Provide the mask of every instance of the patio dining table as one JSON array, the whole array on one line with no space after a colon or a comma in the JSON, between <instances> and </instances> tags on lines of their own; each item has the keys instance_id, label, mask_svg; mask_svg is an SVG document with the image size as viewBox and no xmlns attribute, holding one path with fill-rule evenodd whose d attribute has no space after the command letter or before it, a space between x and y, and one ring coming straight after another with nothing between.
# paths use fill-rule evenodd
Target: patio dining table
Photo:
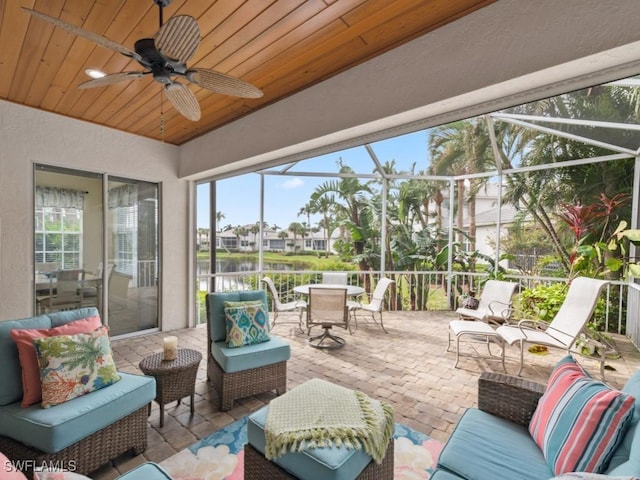
<instances>
[{"instance_id":1,"label":"patio dining table","mask_svg":"<svg viewBox=\"0 0 640 480\"><path fill-rule=\"evenodd\" d=\"M37 273L35 277L35 291L43 291L48 290L51 288L55 288L57 280L54 276L49 276L39 273ZM87 273L83 279L78 279L77 282L79 288L84 287L92 287L100 288L102 285L102 277Z\"/></svg>"},{"instance_id":2,"label":"patio dining table","mask_svg":"<svg viewBox=\"0 0 640 480\"><path fill-rule=\"evenodd\" d=\"M101 277L89 273L85 273L83 278L75 281L77 285L78 293L86 297L91 296L95 296L95 300L98 310L102 311L102 293L103 281ZM38 304L45 299L53 296L57 285L57 278L53 275L48 276L41 273L36 273L35 280L36 303ZM95 288L95 295L86 295L85 288Z\"/></svg>"},{"instance_id":3,"label":"patio dining table","mask_svg":"<svg viewBox=\"0 0 640 480\"><path fill-rule=\"evenodd\" d=\"M308 296L310 288L333 288L331 289L347 288L347 296L357 296L361 295L366 291L363 287L351 285L339 284L306 284L304 285L300 285L293 288L293 291L298 294Z\"/></svg>"}]
</instances>

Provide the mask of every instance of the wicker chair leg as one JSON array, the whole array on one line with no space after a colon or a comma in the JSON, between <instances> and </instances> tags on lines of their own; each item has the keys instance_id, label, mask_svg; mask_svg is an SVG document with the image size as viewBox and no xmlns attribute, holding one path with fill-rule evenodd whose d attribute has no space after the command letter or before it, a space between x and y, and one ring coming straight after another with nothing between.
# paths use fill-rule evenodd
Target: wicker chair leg
<instances>
[{"instance_id":1,"label":"wicker chair leg","mask_svg":"<svg viewBox=\"0 0 640 480\"><path fill-rule=\"evenodd\" d=\"M210 358L208 364L208 375L211 379L218 399L218 406L221 411L225 411L230 410L237 399L265 392L274 391L279 395L286 393L286 362L281 362L243 371L231 373L224 372L214 359Z\"/></svg>"},{"instance_id":2,"label":"wicker chair leg","mask_svg":"<svg viewBox=\"0 0 640 480\"><path fill-rule=\"evenodd\" d=\"M229 387L223 387L222 392L219 396L220 400L219 407L221 411L226 411L230 410L233 406L235 400L229 392Z\"/></svg>"}]
</instances>

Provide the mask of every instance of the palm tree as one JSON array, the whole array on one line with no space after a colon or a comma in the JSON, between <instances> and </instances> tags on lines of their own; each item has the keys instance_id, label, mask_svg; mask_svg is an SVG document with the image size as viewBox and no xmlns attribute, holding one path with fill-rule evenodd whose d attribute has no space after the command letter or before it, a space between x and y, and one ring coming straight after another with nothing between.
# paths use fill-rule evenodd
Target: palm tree
<instances>
[{"instance_id":1,"label":"palm tree","mask_svg":"<svg viewBox=\"0 0 640 480\"><path fill-rule=\"evenodd\" d=\"M237 242L236 247L239 252L240 250L241 245L240 238L241 237L245 237L247 234L247 230L244 226L239 225L235 227L234 228L234 234L236 237Z\"/></svg>"},{"instance_id":2,"label":"palm tree","mask_svg":"<svg viewBox=\"0 0 640 480\"><path fill-rule=\"evenodd\" d=\"M361 183L358 179L350 176L336 180L328 181L318 186L312 194L311 199L314 204L324 197L334 196L335 200L334 208L339 224L350 233L353 252L353 261L357 263L360 271L367 271L371 269L370 259L368 255L367 242L379 237L379 232L372 228L372 220L376 217L370 208L369 200L372 192L369 186ZM341 158L338 162L340 174L354 174L353 169L343 163ZM365 282L370 282L370 275L365 275ZM371 286L365 283L365 288L369 291Z\"/></svg>"},{"instance_id":3,"label":"palm tree","mask_svg":"<svg viewBox=\"0 0 640 480\"><path fill-rule=\"evenodd\" d=\"M278 232L277 236L284 241L285 240L288 238L288 232L285 230L281 230L283 231ZM286 244L285 242L285 246L284 250L286 250Z\"/></svg>"},{"instance_id":4,"label":"palm tree","mask_svg":"<svg viewBox=\"0 0 640 480\"><path fill-rule=\"evenodd\" d=\"M324 232L325 253L325 257L328 257L330 253L330 246L329 244L330 240L329 235L332 227L332 223L330 216L335 203L335 198L332 194L327 196L323 196L314 200L312 199L310 202L312 213L322 214L322 219L319 223Z\"/></svg>"},{"instance_id":5,"label":"palm tree","mask_svg":"<svg viewBox=\"0 0 640 480\"><path fill-rule=\"evenodd\" d=\"M568 249L570 242L564 241L554 219L557 215L559 206L569 204L589 205L603 193L610 199L620 193L631 193L634 159L599 163L509 176L507 193L504 198L524 210L547 234L566 272L570 272L571 260ZM607 119L614 122L634 124L638 122L637 98L630 89L612 86L601 86L584 91L574 92L512 109L516 113L526 113L545 116L561 116L580 119L599 118L606 112ZM496 127L503 164L510 168L512 158L520 158L523 166L562 161L600 156L611 152L605 149L565 138L498 123ZM626 146L637 145L636 133L624 130L609 130L605 141L613 144ZM555 128L577 134L592 134L592 127L561 126ZM630 218L631 211L627 207L618 213L624 218ZM602 233L607 237L611 231Z\"/></svg>"},{"instance_id":6,"label":"palm tree","mask_svg":"<svg viewBox=\"0 0 640 480\"><path fill-rule=\"evenodd\" d=\"M304 236L306 229L301 223L297 222L293 222L289 225L288 230L293 234L294 238L294 250L296 250L298 246L297 245L297 236L299 235Z\"/></svg>"},{"instance_id":7,"label":"palm tree","mask_svg":"<svg viewBox=\"0 0 640 480\"><path fill-rule=\"evenodd\" d=\"M306 215L307 221L305 224L303 221L303 225L304 225L308 228L310 227L311 223L310 217L313 212L313 206L311 200L304 205L304 206L299 209L297 216L299 217L302 215Z\"/></svg>"},{"instance_id":8,"label":"palm tree","mask_svg":"<svg viewBox=\"0 0 640 480\"><path fill-rule=\"evenodd\" d=\"M251 226L249 230L250 233L253 234L254 238L254 247L257 242L257 235L260 231L260 222L255 223L257 224Z\"/></svg>"},{"instance_id":9,"label":"palm tree","mask_svg":"<svg viewBox=\"0 0 640 480\"><path fill-rule=\"evenodd\" d=\"M219 211L217 212L216 213L216 231L222 231L218 229L220 225L222 220L225 218L226 218L223 212Z\"/></svg>"},{"instance_id":10,"label":"palm tree","mask_svg":"<svg viewBox=\"0 0 640 480\"><path fill-rule=\"evenodd\" d=\"M432 129L428 142L429 151L432 159L431 170L433 174L459 176L482 172L486 170L487 165L494 162L486 123L480 119L460 121ZM472 179L465 185L465 179L456 179L457 209L458 242L462 244L463 238L462 228L464 220L463 214L465 201L469 204L469 228L470 250L474 252L476 248L475 241L476 234L475 227L475 196L486 180ZM466 194L467 187L469 191L468 198Z\"/></svg>"}]
</instances>

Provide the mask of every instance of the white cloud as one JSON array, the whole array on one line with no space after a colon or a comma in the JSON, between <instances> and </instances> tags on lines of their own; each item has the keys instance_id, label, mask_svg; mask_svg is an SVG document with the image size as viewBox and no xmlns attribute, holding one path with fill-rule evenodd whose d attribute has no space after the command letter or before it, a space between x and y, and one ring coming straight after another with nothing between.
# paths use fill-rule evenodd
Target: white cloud
<instances>
[{"instance_id":1,"label":"white cloud","mask_svg":"<svg viewBox=\"0 0 640 480\"><path fill-rule=\"evenodd\" d=\"M294 189L302 187L304 184L303 180L299 178L295 177L296 178L289 179L282 183L282 187L286 189Z\"/></svg>"}]
</instances>

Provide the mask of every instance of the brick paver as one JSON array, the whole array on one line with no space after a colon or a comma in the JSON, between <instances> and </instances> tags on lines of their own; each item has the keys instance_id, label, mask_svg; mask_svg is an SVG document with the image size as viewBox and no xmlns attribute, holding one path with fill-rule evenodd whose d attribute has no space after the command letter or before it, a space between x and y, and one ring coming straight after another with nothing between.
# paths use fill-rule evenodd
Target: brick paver
<instances>
[{"instance_id":1,"label":"brick paver","mask_svg":"<svg viewBox=\"0 0 640 480\"><path fill-rule=\"evenodd\" d=\"M385 400L394 406L396 421L445 442L464 410L476 404L478 376L484 371L503 371L499 361L462 357L458 368L453 368L455 353L446 352L448 323L456 315L449 312L385 312L386 335L379 327L359 321L355 334L336 332L348 341L343 349L331 351L318 350L306 344L307 336L290 323L275 324L274 333L288 340L293 351L288 364L288 390L312 378L320 378L351 388L360 390L373 397ZM268 403L274 395L266 393L237 401L231 411L219 412L213 401L215 394L206 378L206 331L204 326L170 332L179 337L179 347L199 349L203 355L196 382L195 414L191 417L188 397L179 406L174 402L166 406L165 427L159 428L159 408L154 402L148 424L149 446L143 455L127 455L93 473L92 479L109 480L147 460L159 462L193 443ZM138 364L146 355L162 350L162 338L170 333L162 332L149 335L113 341L114 356L119 370L139 374ZM619 389L640 365L640 353L625 337L614 336L623 357L609 362L614 369L606 373L608 383ZM545 382L554 364L564 353L552 349L547 356L528 355L523 377ZM517 372L517 348L507 348L507 367L510 372ZM579 356L580 363L598 379L599 363Z\"/></svg>"}]
</instances>

